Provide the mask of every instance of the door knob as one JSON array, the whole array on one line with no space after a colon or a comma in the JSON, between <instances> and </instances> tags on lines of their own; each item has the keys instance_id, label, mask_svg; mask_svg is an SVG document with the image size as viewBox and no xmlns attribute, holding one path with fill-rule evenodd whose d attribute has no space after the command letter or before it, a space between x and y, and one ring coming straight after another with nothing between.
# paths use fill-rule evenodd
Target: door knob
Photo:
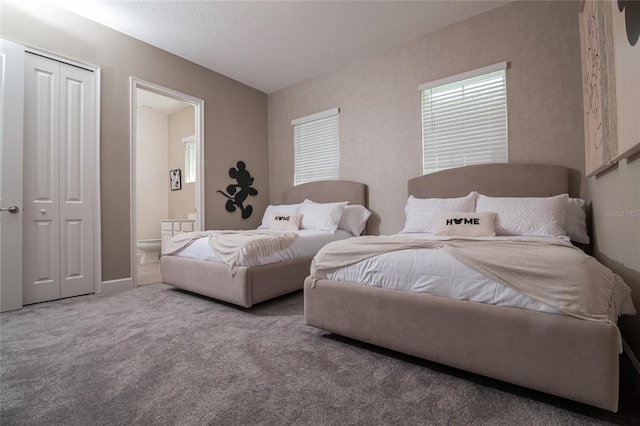
<instances>
[{"instance_id":1,"label":"door knob","mask_svg":"<svg viewBox=\"0 0 640 426\"><path fill-rule=\"evenodd\" d=\"M11 206L7 208L0 208L0 211L7 211L10 213L18 213L20 209L16 206Z\"/></svg>"}]
</instances>

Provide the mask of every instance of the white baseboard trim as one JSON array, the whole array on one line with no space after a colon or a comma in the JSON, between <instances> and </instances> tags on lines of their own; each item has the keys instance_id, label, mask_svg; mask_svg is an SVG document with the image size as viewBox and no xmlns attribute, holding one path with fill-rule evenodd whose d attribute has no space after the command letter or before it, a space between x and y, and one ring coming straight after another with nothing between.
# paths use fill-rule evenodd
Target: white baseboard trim
<instances>
[{"instance_id":1,"label":"white baseboard trim","mask_svg":"<svg viewBox=\"0 0 640 426\"><path fill-rule=\"evenodd\" d=\"M624 352L626 353L632 364L635 368L639 376L640 374L640 363L631 349L627 344L623 338L622 343Z\"/></svg>"},{"instance_id":2,"label":"white baseboard trim","mask_svg":"<svg viewBox=\"0 0 640 426\"><path fill-rule=\"evenodd\" d=\"M108 293L125 290L132 289L133 287L133 282L132 278L127 278L123 279L114 280L106 281L101 282L101 293Z\"/></svg>"}]
</instances>

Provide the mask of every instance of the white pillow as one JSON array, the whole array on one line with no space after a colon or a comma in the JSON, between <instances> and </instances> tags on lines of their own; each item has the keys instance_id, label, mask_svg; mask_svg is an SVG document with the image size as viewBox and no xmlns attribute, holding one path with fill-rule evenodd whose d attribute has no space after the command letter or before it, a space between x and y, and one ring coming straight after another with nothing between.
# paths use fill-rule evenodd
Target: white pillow
<instances>
[{"instance_id":1,"label":"white pillow","mask_svg":"<svg viewBox=\"0 0 640 426\"><path fill-rule=\"evenodd\" d=\"M496 235L543 236L562 236L566 235L564 228L565 208L568 198L567 194L550 197L490 197L480 194L476 203L476 212L496 212L497 216L495 224Z\"/></svg>"},{"instance_id":2,"label":"white pillow","mask_svg":"<svg viewBox=\"0 0 640 426\"><path fill-rule=\"evenodd\" d=\"M368 219L372 214L368 209L361 205L347 205L344 209L337 228L350 232L355 236L361 235Z\"/></svg>"},{"instance_id":3,"label":"white pillow","mask_svg":"<svg viewBox=\"0 0 640 426\"><path fill-rule=\"evenodd\" d=\"M263 216L261 225L256 229L270 229L273 216L275 212L282 213L298 213L301 204L293 204L291 205L275 205L277 206L270 205L267 207Z\"/></svg>"},{"instance_id":4,"label":"white pillow","mask_svg":"<svg viewBox=\"0 0 640 426\"><path fill-rule=\"evenodd\" d=\"M471 213L459 212L450 212L444 213L442 212L437 215L436 225L434 229L434 235L460 236L465 237L486 237L495 236L494 222L497 214L493 212L475 212Z\"/></svg>"},{"instance_id":5,"label":"white pillow","mask_svg":"<svg viewBox=\"0 0 640 426\"><path fill-rule=\"evenodd\" d=\"M465 197L440 199L439 198L421 199L410 196L405 207L405 212L406 216L405 225L401 233L422 232L431 233L435 226L437 213L442 212L474 212L477 193L474 191Z\"/></svg>"},{"instance_id":6,"label":"white pillow","mask_svg":"<svg viewBox=\"0 0 640 426\"><path fill-rule=\"evenodd\" d=\"M314 230L319 230L335 232L338 226L342 213L347 203L348 202L326 203L305 202L300 205L299 213L303 214L301 225L301 229Z\"/></svg>"},{"instance_id":7,"label":"white pillow","mask_svg":"<svg viewBox=\"0 0 640 426\"><path fill-rule=\"evenodd\" d=\"M571 241L584 244L589 244L590 240L587 233L586 214L584 206L585 206L585 201L578 198L568 198L566 207L564 228L566 233L570 238Z\"/></svg>"},{"instance_id":8,"label":"white pillow","mask_svg":"<svg viewBox=\"0 0 640 426\"><path fill-rule=\"evenodd\" d=\"M270 227L271 230L286 231L295 231L299 230L301 221L303 215L294 213L285 213L277 212L272 215L272 219Z\"/></svg>"}]
</instances>

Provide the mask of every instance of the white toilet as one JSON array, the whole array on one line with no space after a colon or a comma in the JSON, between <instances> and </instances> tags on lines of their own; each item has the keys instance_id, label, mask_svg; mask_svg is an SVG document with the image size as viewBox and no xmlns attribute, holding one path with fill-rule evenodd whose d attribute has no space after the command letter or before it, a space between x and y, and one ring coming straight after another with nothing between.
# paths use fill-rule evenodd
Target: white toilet
<instances>
[{"instance_id":1,"label":"white toilet","mask_svg":"<svg viewBox=\"0 0 640 426\"><path fill-rule=\"evenodd\" d=\"M161 248L161 239L145 239L143 240L137 240L137 247L142 253L140 260L140 264L155 263L159 262L159 256Z\"/></svg>"}]
</instances>

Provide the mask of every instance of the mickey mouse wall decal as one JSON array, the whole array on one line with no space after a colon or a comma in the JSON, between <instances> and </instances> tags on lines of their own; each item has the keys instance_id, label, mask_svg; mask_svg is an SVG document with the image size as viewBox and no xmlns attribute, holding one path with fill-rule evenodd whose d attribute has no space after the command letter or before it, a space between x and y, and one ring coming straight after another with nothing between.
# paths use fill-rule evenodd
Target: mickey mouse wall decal
<instances>
[{"instance_id":1,"label":"mickey mouse wall decal","mask_svg":"<svg viewBox=\"0 0 640 426\"><path fill-rule=\"evenodd\" d=\"M234 212L238 208L240 209L242 218L246 219L251 216L253 209L251 205L244 206L243 204L249 196L254 196L259 193L256 189L251 187L254 181L254 179L246 169L246 164L242 161L237 161L237 167L229 168L229 176L237 181L237 184L228 185L225 192L221 190L216 191L228 198L226 205L226 210L229 212Z\"/></svg>"}]
</instances>

